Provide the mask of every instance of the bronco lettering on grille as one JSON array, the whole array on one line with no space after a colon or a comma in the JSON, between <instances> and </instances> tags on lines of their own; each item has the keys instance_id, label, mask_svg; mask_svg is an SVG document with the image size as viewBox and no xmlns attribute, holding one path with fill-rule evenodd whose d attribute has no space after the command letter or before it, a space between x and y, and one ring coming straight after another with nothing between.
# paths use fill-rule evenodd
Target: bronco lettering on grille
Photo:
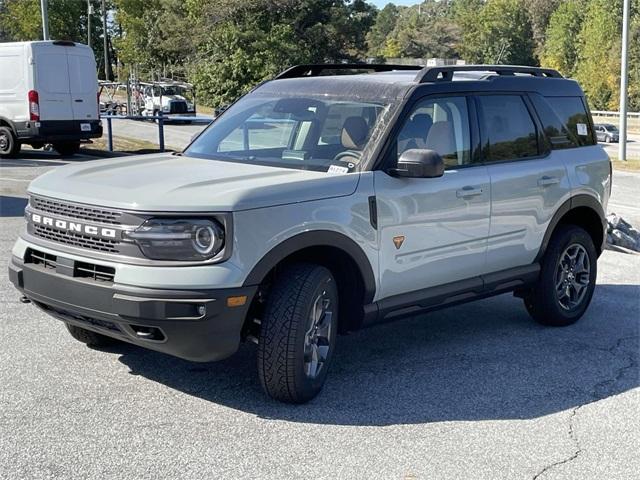
<instances>
[{"instance_id":1,"label":"bronco lettering on grille","mask_svg":"<svg viewBox=\"0 0 640 480\"><path fill-rule=\"evenodd\" d=\"M116 238L116 229L100 227L58 219L56 219L38 214L32 213L31 218L32 222L36 224L40 224L62 230L65 230L71 232L81 233L92 236L98 236L110 238Z\"/></svg>"}]
</instances>

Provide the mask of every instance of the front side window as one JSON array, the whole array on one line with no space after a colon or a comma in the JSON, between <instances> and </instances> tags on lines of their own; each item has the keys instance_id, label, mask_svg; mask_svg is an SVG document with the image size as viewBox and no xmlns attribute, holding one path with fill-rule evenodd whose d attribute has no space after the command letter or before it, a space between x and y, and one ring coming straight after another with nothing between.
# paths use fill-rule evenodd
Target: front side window
<instances>
[{"instance_id":1,"label":"front side window","mask_svg":"<svg viewBox=\"0 0 640 480\"><path fill-rule=\"evenodd\" d=\"M410 149L426 149L435 151L443 158L446 168L454 168L469 164L471 159L469 118L466 97L444 97L442 98L429 99L419 102L405 121L396 141L396 161L406 151Z\"/></svg>"},{"instance_id":2,"label":"front side window","mask_svg":"<svg viewBox=\"0 0 640 480\"><path fill-rule=\"evenodd\" d=\"M374 131L383 113L388 110L389 105L361 100L294 97L279 98L251 93L233 105L185 150L185 155L220 160L309 170L328 171L332 166L339 167L340 171L355 171L363 160L367 146L375 141Z\"/></svg>"},{"instance_id":3,"label":"front side window","mask_svg":"<svg viewBox=\"0 0 640 480\"><path fill-rule=\"evenodd\" d=\"M502 161L532 157L539 155L537 129L522 97L515 95L488 95L478 97L480 109L480 114L484 135L483 155L486 161Z\"/></svg>"}]
</instances>

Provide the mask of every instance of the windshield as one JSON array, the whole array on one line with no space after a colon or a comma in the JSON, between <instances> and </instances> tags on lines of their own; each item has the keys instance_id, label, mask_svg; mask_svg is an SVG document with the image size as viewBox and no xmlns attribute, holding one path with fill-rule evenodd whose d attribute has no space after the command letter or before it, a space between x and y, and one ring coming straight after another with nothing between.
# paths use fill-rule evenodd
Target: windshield
<instances>
[{"instance_id":1,"label":"windshield","mask_svg":"<svg viewBox=\"0 0 640 480\"><path fill-rule=\"evenodd\" d=\"M319 97L277 97L251 93L226 110L186 151L184 155L219 160L310 170L344 172L355 171L365 156L369 145L373 144L380 118L388 109L388 105L368 101Z\"/></svg>"},{"instance_id":2,"label":"windshield","mask_svg":"<svg viewBox=\"0 0 640 480\"><path fill-rule=\"evenodd\" d=\"M179 93L175 87L162 87L163 95L170 96L178 95Z\"/></svg>"},{"instance_id":3,"label":"windshield","mask_svg":"<svg viewBox=\"0 0 640 480\"><path fill-rule=\"evenodd\" d=\"M613 133L618 132L618 128L614 125L608 124L605 125L606 130Z\"/></svg>"}]
</instances>

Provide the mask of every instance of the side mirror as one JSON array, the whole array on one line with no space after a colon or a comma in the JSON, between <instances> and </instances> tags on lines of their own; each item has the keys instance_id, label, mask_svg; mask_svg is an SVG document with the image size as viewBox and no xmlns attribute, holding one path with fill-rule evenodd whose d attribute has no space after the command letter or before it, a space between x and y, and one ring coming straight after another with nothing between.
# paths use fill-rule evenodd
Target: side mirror
<instances>
[{"instance_id":1,"label":"side mirror","mask_svg":"<svg viewBox=\"0 0 640 480\"><path fill-rule=\"evenodd\" d=\"M411 178L434 178L443 176L445 168L444 162L441 156L435 150L421 149L409 149L402 153L398 161L397 168L391 169L387 172L393 176Z\"/></svg>"}]
</instances>

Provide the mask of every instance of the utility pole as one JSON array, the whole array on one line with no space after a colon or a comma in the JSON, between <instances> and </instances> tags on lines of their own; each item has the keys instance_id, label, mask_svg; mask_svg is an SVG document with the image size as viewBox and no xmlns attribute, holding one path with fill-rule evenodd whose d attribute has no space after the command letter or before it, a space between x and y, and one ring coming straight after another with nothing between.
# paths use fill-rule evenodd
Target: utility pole
<instances>
[{"instance_id":1,"label":"utility pole","mask_svg":"<svg viewBox=\"0 0 640 480\"><path fill-rule=\"evenodd\" d=\"M87 0L87 44L90 48L91 46L91 17L93 13L93 7L91 3L91 0Z\"/></svg>"},{"instance_id":2,"label":"utility pole","mask_svg":"<svg viewBox=\"0 0 640 480\"><path fill-rule=\"evenodd\" d=\"M104 54L104 64L105 80L109 81L109 59L108 50L107 27L107 17L106 4L105 0L102 0L102 14L103 32L103 36L104 44L103 42Z\"/></svg>"},{"instance_id":3,"label":"utility pole","mask_svg":"<svg viewBox=\"0 0 640 480\"><path fill-rule=\"evenodd\" d=\"M620 96L620 119L619 128L620 132L619 141L619 160L626 161L627 125L627 96L628 66L628 41L629 19L629 8L630 0L624 0L623 13L622 38L621 67Z\"/></svg>"},{"instance_id":4,"label":"utility pole","mask_svg":"<svg viewBox=\"0 0 640 480\"><path fill-rule=\"evenodd\" d=\"M49 40L49 32L48 9L48 3L47 5L48 0L40 0L41 6L42 26L43 36L43 40Z\"/></svg>"}]
</instances>

